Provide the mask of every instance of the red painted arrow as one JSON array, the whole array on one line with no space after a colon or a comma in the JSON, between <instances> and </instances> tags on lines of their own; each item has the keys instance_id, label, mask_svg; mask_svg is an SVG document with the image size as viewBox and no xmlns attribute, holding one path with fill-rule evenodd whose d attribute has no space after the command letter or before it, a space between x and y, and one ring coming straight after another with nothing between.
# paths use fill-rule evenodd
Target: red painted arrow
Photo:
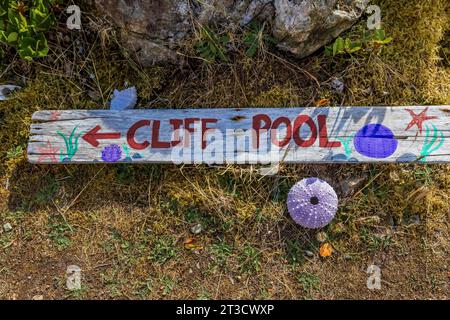
<instances>
[{"instance_id":1,"label":"red painted arrow","mask_svg":"<svg viewBox=\"0 0 450 320\"><path fill-rule=\"evenodd\" d=\"M121 133L98 133L99 129L100 131L102 126L98 125L97 126L82 136L83 139L90 144L95 147L98 147L100 143L99 142L98 140L103 139L117 139L121 138Z\"/></svg>"}]
</instances>

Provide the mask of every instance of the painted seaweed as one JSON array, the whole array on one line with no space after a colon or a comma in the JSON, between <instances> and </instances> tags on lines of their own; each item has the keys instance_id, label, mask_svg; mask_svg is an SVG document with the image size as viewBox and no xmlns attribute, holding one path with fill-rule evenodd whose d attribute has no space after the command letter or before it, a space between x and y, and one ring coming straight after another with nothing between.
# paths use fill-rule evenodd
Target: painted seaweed
<instances>
[{"instance_id":1,"label":"painted seaweed","mask_svg":"<svg viewBox=\"0 0 450 320\"><path fill-rule=\"evenodd\" d=\"M66 148L66 152L64 153L62 149L60 155L61 162L64 162L71 161L74 156L78 150L78 141L80 137L82 134L82 132L75 136L75 133L78 127L75 127L72 131L69 137L66 137L62 132L58 131L57 130L57 134L63 138L65 143Z\"/></svg>"},{"instance_id":2,"label":"painted seaweed","mask_svg":"<svg viewBox=\"0 0 450 320\"><path fill-rule=\"evenodd\" d=\"M438 130L434 124L432 124L433 130L433 135L431 138L430 127L426 125L426 135L423 147L420 154L420 158L422 162L426 162L427 157L441 148L445 140L445 139L444 135L442 131ZM439 143L438 139L440 139Z\"/></svg>"}]
</instances>

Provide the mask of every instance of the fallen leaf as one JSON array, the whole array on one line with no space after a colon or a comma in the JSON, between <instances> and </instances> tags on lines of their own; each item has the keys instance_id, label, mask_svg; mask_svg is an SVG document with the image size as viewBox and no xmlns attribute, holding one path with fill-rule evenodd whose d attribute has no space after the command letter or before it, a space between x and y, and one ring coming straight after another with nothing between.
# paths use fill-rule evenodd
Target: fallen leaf
<instances>
[{"instance_id":1,"label":"fallen leaf","mask_svg":"<svg viewBox=\"0 0 450 320\"><path fill-rule=\"evenodd\" d=\"M328 99L319 99L321 100L317 100L315 103L316 108L317 107L320 107L330 105L330 100Z\"/></svg>"},{"instance_id":2,"label":"fallen leaf","mask_svg":"<svg viewBox=\"0 0 450 320\"><path fill-rule=\"evenodd\" d=\"M203 248L203 246L195 243L195 239L191 238L187 238L184 242L184 248L188 250L202 250Z\"/></svg>"},{"instance_id":3,"label":"fallen leaf","mask_svg":"<svg viewBox=\"0 0 450 320\"><path fill-rule=\"evenodd\" d=\"M324 243L320 248L320 256L325 258L326 257L330 257L332 255L333 249L331 244L329 243Z\"/></svg>"}]
</instances>

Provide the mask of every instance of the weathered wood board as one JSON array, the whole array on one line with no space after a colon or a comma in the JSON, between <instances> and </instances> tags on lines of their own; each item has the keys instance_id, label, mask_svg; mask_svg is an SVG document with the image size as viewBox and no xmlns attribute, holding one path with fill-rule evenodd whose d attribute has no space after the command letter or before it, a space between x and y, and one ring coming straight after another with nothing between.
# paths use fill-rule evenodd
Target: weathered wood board
<instances>
[{"instance_id":1,"label":"weathered wood board","mask_svg":"<svg viewBox=\"0 0 450 320\"><path fill-rule=\"evenodd\" d=\"M267 108L227 109L153 109L120 111L98 110L39 111L34 114L28 151L29 161L33 163L93 163L97 162L168 163L202 163L263 164L283 162L288 163L354 163L391 162L450 163L450 106L412 106L408 107L344 107L322 108Z\"/></svg>"}]
</instances>

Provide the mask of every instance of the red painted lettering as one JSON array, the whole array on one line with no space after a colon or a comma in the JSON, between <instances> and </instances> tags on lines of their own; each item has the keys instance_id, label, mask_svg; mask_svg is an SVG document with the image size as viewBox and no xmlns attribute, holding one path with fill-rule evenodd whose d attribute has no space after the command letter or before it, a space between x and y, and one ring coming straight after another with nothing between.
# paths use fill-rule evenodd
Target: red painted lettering
<instances>
[{"instance_id":1,"label":"red painted lettering","mask_svg":"<svg viewBox=\"0 0 450 320\"><path fill-rule=\"evenodd\" d=\"M271 137L272 143L279 147L283 147L287 145L290 141L292 137L292 128L290 119L286 117L280 117L275 120L272 126L271 131ZM286 135L284 139L280 142L277 138L277 130L283 123L286 127Z\"/></svg>"},{"instance_id":2,"label":"red painted lettering","mask_svg":"<svg viewBox=\"0 0 450 320\"><path fill-rule=\"evenodd\" d=\"M160 123L160 121L159 120L155 120L154 122L153 120L152 133L152 144L151 142L152 148L170 148L172 143L168 142L159 141Z\"/></svg>"},{"instance_id":3,"label":"red painted lettering","mask_svg":"<svg viewBox=\"0 0 450 320\"><path fill-rule=\"evenodd\" d=\"M253 122L252 127L254 131L256 134L256 144L255 141L255 136L253 139L253 147L259 148L260 142L260 130L269 130L271 125L271 120L269 116L265 114L260 114L253 117ZM264 125L263 127L263 123L264 121Z\"/></svg>"},{"instance_id":4,"label":"red painted lettering","mask_svg":"<svg viewBox=\"0 0 450 320\"><path fill-rule=\"evenodd\" d=\"M306 115L300 115L295 119L293 131L293 137L295 142L298 146L307 148L308 147L312 146L315 142L317 138L317 129L315 124L311 117L310 117ZM302 139L300 136L300 131L301 127L305 124L306 124L310 127L311 131L311 137L307 140Z\"/></svg>"},{"instance_id":5,"label":"red painted lettering","mask_svg":"<svg viewBox=\"0 0 450 320\"><path fill-rule=\"evenodd\" d=\"M131 127L130 128L127 133L127 141L129 146L134 149L138 150L142 150L148 147L150 144L147 140L141 143L136 142L135 137L137 130L145 126L150 126L151 122L150 120L141 120L137 122Z\"/></svg>"},{"instance_id":6,"label":"red painted lettering","mask_svg":"<svg viewBox=\"0 0 450 320\"><path fill-rule=\"evenodd\" d=\"M336 141L332 142L328 140L328 135L326 121L326 116L324 115L319 115L318 117L319 135L319 139L320 147L325 148L337 148L342 146L341 142Z\"/></svg>"}]
</instances>

